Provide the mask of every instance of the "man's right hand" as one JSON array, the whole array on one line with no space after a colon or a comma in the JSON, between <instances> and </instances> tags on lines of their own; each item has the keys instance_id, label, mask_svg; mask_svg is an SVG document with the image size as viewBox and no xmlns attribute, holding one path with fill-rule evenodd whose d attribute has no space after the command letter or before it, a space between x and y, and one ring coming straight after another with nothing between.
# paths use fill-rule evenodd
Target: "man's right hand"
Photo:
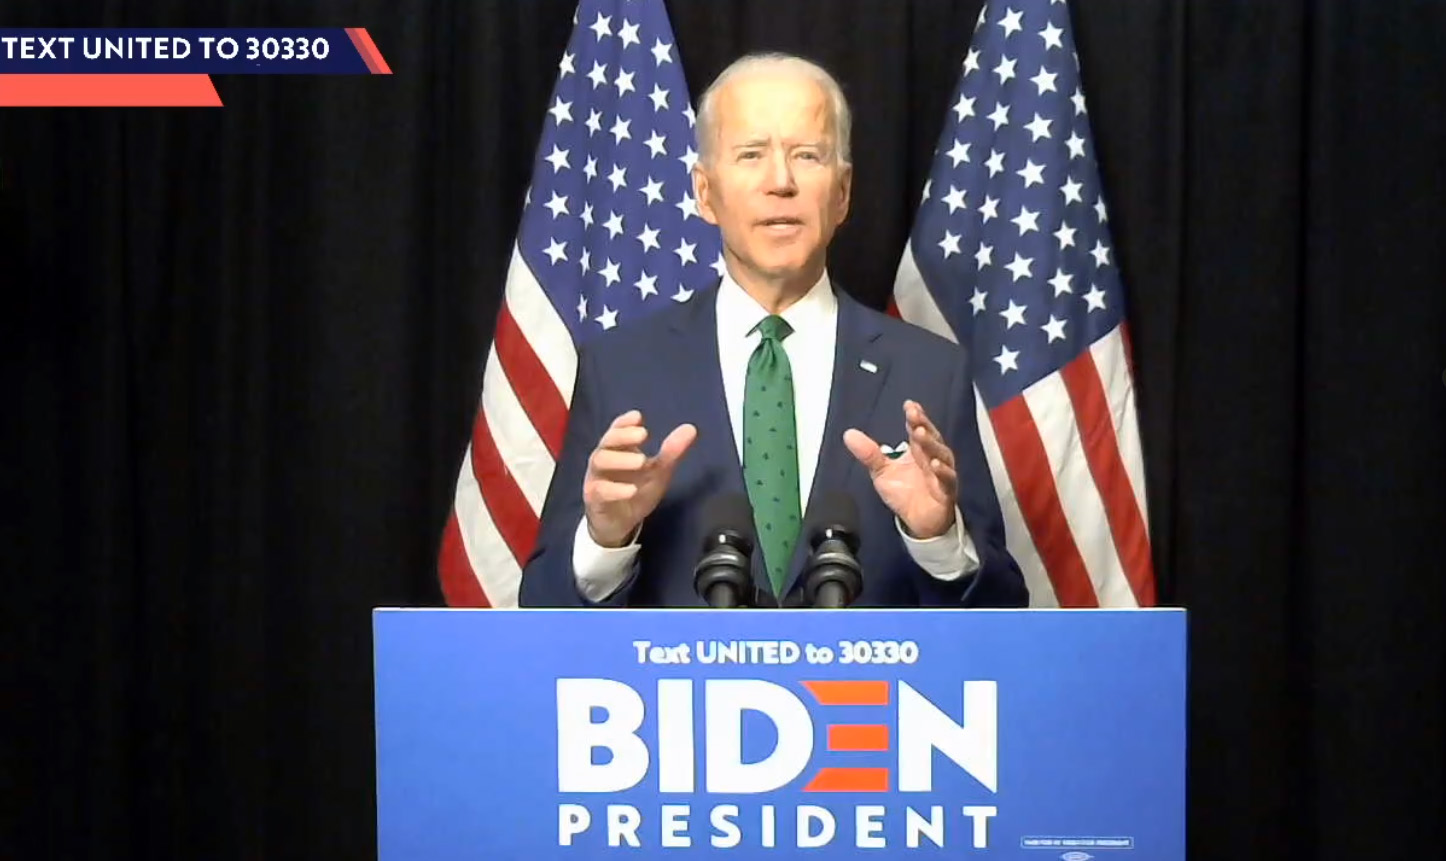
<instances>
[{"instance_id":1,"label":"man's right hand","mask_svg":"<svg viewBox=\"0 0 1446 861\"><path fill-rule=\"evenodd\" d=\"M583 487L583 499L587 524L592 539L603 547L621 547L628 543L641 523L657 506L665 492L677 464L696 438L697 430L691 423L678 426L663 440L657 455L648 458L640 448L649 436L640 411L632 410L616 417L590 456Z\"/></svg>"}]
</instances>

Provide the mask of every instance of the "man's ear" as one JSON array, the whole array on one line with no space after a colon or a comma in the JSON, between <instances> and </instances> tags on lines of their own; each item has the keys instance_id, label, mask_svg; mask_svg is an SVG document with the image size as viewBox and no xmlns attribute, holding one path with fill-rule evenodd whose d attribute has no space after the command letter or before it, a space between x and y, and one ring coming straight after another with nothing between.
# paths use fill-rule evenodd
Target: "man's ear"
<instances>
[{"instance_id":1,"label":"man's ear","mask_svg":"<svg viewBox=\"0 0 1446 861\"><path fill-rule=\"evenodd\" d=\"M846 164L841 168L839 180L839 199L837 217L837 221L840 225L846 218L850 210L851 196L852 164Z\"/></svg>"},{"instance_id":2,"label":"man's ear","mask_svg":"<svg viewBox=\"0 0 1446 861\"><path fill-rule=\"evenodd\" d=\"M695 202L700 215L706 223L717 226L718 222L713 206L712 195L713 187L701 161L696 161L691 171L691 176Z\"/></svg>"}]
</instances>

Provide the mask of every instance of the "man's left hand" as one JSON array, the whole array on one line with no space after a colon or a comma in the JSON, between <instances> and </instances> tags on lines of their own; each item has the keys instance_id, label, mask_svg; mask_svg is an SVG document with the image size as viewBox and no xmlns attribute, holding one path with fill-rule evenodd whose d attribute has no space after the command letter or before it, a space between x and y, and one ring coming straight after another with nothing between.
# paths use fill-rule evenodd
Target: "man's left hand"
<instances>
[{"instance_id":1,"label":"man's left hand","mask_svg":"<svg viewBox=\"0 0 1446 861\"><path fill-rule=\"evenodd\" d=\"M848 429L844 435L845 446L869 472L876 492L903 524L910 535L919 539L931 539L945 534L954 524L958 492L954 455L919 403L911 400L904 403L905 424L908 434L908 444L902 455L892 458L885 454L877 442L858 429Z\"/></svg>"}]
</instances>

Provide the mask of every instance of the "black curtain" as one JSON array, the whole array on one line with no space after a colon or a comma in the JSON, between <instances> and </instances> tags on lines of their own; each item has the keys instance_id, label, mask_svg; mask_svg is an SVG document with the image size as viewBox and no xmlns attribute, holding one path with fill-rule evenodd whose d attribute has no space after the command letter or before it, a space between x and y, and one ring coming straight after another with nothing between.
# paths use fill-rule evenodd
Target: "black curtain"
<instances>
[{"instance_id":1,"label":"black curtain","mask_svg":"<svg viewBox=\"0 0 1446 861\"><path fill-rule=\"evenodd\" d=\"M301 0L196 4L170 0L8 0L0 26L366 25L396 74L387 78L226 78L220 110L9 110L0 112L0 262L5 294L4 584L4 856L20 858L351 858L374 854L370 608L441 602L434 559L476 400L513 234L558 59L569 33L573 0ZM1153 542L1163 601L1191 609L1190 842L1191 858L1415 858L1443 844L1443 633L1446 617L1446 249L1445 10L1420 0L1076 0L1073 16L1136 349ZM668 0L678 47L694 94L739 52L773 47L808 54L837 72L856 109L855 210L836 243L830 267L864 301L884 305L980 0Z\"/></svg>"}]
</instances>

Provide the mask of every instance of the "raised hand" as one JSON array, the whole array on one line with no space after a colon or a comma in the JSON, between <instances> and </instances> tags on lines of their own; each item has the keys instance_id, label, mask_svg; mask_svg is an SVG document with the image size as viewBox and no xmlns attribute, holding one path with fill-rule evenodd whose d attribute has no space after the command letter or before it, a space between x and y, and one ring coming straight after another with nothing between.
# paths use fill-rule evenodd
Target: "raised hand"
<instances>
[{"instance_id":1,"label":"raised hand","mask_svg":"<svg viewBox=\"0 0 1446 861\"><path fill-rule=\"evenodd\" d=\"M627 544L641 523L656 507L664 494L677 464L696 438L697 430L691 423L678 426L663 441L657 455L650 457L643 453L641 446L649 437L640 411L632 410L617 417L604 434L589 459L583 486L583 501L589 532L593 540L603 547L619 547Z\"/></svg>"},{"instance_id":2,"label":"raised hand","mask_svg":"<svg viewBox=\"0 0 1446 861\"><path fill-rule=\"evenodd\" d=\"M953 453L920 404L911 400L903 405L909 445L902 456L891 458L884 454L876 441L858 429L850 429L843 434L846 447L869 472L875 489L884 503L892 510L912 537L926 539L941 536L954 525L958 494L958 482Z\"/></svg>"}]
</instances>

